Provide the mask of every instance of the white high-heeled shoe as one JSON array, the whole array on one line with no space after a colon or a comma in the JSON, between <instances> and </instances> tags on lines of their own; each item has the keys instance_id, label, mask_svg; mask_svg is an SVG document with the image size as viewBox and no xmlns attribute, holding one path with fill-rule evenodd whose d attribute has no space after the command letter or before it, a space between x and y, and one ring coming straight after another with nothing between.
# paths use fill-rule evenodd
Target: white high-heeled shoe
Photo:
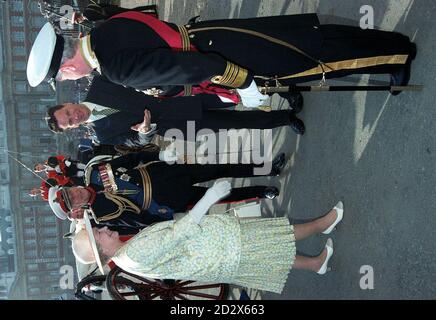
<instances>
[{"instance_id":1,"label":"white high-heeled shoe","mask_svg":"<svg viewBox=\"0 0 436 320\"><path fill-rule=\"evenodd\" d=\"M337 217L333 224L321 233L326 234L330 234L336 226L343 218L344 207L342 201L339 201L332 210L336 210L337 216Z\"/></svg>"},{"instance_id":2,"label":"white high-heeled shoe","mask_svg":"<svg viewBox=\"0 0 436 320\"><path fill-rule=\"evenodd\" d=\"M333 242L331 238L329 238L326 243L325 247L327 250L327 255L325 260L321 267L317 272L317 274L323 275L324 274L328 271L330 271L330 269L328 267L328 263L333 254L334 250L333 249Z\"/></svg>"}]
</instances>

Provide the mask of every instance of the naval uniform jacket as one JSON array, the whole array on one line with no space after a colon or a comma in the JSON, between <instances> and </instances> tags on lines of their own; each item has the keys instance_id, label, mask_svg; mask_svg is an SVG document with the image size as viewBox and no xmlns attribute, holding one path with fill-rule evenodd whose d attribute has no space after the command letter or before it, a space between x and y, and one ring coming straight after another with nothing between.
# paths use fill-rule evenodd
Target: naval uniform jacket
<instances>
[{"instance_id":1,"label":"naval uniform jacket","mask_svg":"<svg viewBox=\"0 0 436 320\"><path fill-rule=\"evenodd\" d=\"M292 50L252 35L224 30L194 31L206 27L245 28L254 31L265 33L292 44L314 56L318 54L323 38L318 28L319 22L316 14L303 14L305 15L280 16L261 18L220 20L199 22L187 27L191 42L198 50L186 52L171 50L168 45L154 30L142 23L122 18L111 19L91 31L91 46L100 64L102 74L108 77L111 81L141 90L145 90L151 87L160 86L168 92L170 86L196 84L213 79L217 76L225 76L230 62L247 70L231 69L231 71L245 77L237 82L235 87L247 87L253 79L254 74L272 76L304 70L316 64ZM178 30L175 24L165 23L174 30Z\"/></svg>"},{"instance_id":2,"label":"naval uniform jacket","mask_svg":"<svg viewBox=\"0 0 436 320\"><path fill-rule=\"evenodd\" d=\"M244 19L229 19L198 22L180 29L176 25L164 22L170 29L179 31L184 42L189 41L198 51L172 50L159 34L146 24L128 19L115 17L92 30L90 34L91 47L100 65L101 72L113 82L142 90L160 86L166 95L171 95L179 85L194 85L207 81L230 88L246 88L253 79L259 84L276 85L272 78L278 78L281 84L293 84L315 79L320 80L325 70L327 77L336 77L356 73L390 73L406 63L411 48L409 38L400 34L375 30L363 30L356 26L320 25L317 14L302 14ZM320 65L320 59L324 64ZM388 66L393 68L382 68Z\"/></svg>"},{"instance_id":3,"label":"naval uniform jacket","mask_svg":"<svg viewBox=\"0 0 436 320\"><path fill-rule=\"evenodd\" d=\"M167 99L160 99L138 92L131 88L127 88L113 83L102 76L95 76L91 85L85 101L97 104L106 107L117 109L121 111L93 122L92 127L100 143L109 145L124 144L128 141L138 141L138 133L130 129L132 126L142 122L144 117L144 110L147 109L151 112L151 122L157 124L156 133L163 136L168 129L178 128L184 132L186 132L186 120L196 121L201 120L203 109L207 107L218 107L229 106L232 104L224 104L218 98L214 96L203 94L191 97L183 97Z\"/></svg>"},{"instance_id":4,"label":"naval uniform jacket","mask_svg":"<svg viewBox=\"0 0 436 320\"><path fill-rule=\"evenodd\" d=\"M158 153L145 152L147 153L133 154L118 158L109 162L111 167L115 182L118 188L118 192L111 192L105 191L100 172L98 168L101 163L90 166L87 170L86 177L86 184L96 192L95 199L90 205L94 219L94 225L99 227L106 226L121 231L124 229L135 229L137 231L153 223L163 221L169 220L173 218L173 210L167 206L161 205L157 203L151 197L151 184L141 171L133 168L141 161L150 162L158 160ZM128 190L131 194L122 193ZM124 235L130 232L123 232Z\"/></svg>"},{"instance_id":5,"label":"naval uniform jacket","mask_svg":"<svg viewBox=\"0 0 436 320\"><path fill-rule=\"evenodd\" d=\"M130 153L102 164L96 164L90 163L87 168L85 180L90 185L94 184L103 185L96 177L100 176L107 190L108 181L115 181L119 191L113 194L97 192L96 200L90 205L97 216L96 221L118 223L118 219L124 219L126 213L134 220L157 218L169 220L174 212L186 212L191 204L197 202L204 194L206 188L193 186L196 184L225 177L253 177L256 164L229 164L217 165L187 164L170 164L158 160L159 152L140 152L138 153ZM235 188L230 197L234 202L246 199L263 197L265 186ZM114 179L107 179L105 174L97 175L103 171L97 168L102 165L110 165ZM129 195L122 190L137 190L143 192Z\"/></svg>"}]
</instances>

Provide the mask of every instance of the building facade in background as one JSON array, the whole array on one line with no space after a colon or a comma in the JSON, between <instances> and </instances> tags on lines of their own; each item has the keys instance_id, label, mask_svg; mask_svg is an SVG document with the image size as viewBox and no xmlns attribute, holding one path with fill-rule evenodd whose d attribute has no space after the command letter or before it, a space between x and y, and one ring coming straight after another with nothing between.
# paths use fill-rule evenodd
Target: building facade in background
<instances>
[{"instance_id":1,"label":"building facade in background","mask_svg":"<svg viewBox=\"0 0 436 320\"><path fill-rule=\"evenodd\" d=\"M48 156L61 153L75 156L75 148L79 137L72 135L57 136L49 131L45 121L46 107L75 98L80 99L75 82L68 82L58 88L56 94L47 83L34 88L28 85L26 75L26 63L32 44L40 29L47 21L41 14L37 0L9 0L0 4L1 52L0 128L0 299L55 299L60 297L68 299L73 297L73 290L64 290L60 288L60 268L64 265L75 265L69 241L62 238L69 229L69 223L56 219L46 202L28 196L29 189L40 185L41 181L30 172L10 158L3 150L11 150L13 156L32 168L34 163L45 161ZM71 1L51 1L54 5L75 4ZM86 1L79 1L83 6Z\"/></svg>"}]
</instances>

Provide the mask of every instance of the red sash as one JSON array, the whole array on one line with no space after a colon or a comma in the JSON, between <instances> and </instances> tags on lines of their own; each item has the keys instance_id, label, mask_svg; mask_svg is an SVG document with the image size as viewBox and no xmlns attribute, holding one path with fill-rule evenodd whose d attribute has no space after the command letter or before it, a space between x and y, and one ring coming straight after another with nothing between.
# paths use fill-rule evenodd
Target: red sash
<instances>
[{"instance_id":1,"label":"red sash","mask_svg":"<svg viewBox=\"0 0 436 320\"><path fill-rule=\"evenodd\" d=\"M148 14L133 11L122 13L112 17L109 19L120 18L124 18L140 22L145 24L152 29L167 43L170 48L177 50L182 50L182 42L180 34L169 26L164 22ZM240 100L237 94L227 89L215 86L209 81L205 81L197 85L192 87L192 94L194 95L203 93L216 95L230 99L233 103L239 103ZM197 51L195 47L191 43L190 47L192 51ZM182 92L176 96L183 96L183 92Z\"/></svg>"}]
</instances>

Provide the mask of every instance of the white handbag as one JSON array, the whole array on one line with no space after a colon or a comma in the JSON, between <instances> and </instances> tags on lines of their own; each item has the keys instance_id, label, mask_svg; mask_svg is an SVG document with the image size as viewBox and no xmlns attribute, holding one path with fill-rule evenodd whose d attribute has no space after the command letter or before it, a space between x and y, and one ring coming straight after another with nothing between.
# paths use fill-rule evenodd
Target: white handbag
<instances>
[{"instance_id":1,"label":"white handbag","mask_svg":"<svg viewBox=\"0 0 436 320\"><path fill-rule=\"evenodd\" d=\"M233 208L230 209L235 216L239 218L257 218L261 217L261 208L260 203L256 202L252 202Z\"/></svg>"}]
</instances>

